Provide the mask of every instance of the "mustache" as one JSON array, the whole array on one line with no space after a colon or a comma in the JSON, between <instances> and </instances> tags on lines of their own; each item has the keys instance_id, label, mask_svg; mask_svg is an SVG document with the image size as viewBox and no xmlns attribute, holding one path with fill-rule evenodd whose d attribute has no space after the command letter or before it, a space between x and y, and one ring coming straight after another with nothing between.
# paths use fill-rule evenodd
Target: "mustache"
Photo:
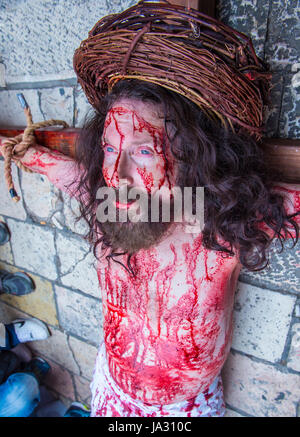
<instances>
[{"instance_id":1,"label":"mustache","mask_svg":"<svg viewBox=\"0 0 300 437\"><path fill-rule=\"evenodd\" d=\"M117 201L124 200L128 200L128 202L137 200L142 199L146 199L150 200L157 197L161 200L161 193L172 202L174 199L174 195L171 191L167 190L161 192L161 189L159 189L149 192L149 190L144 187L136 186L138 187L132 186L127 186L117 188L111 187L115 195Z\"/></svg>"},{"instance_id":2,"label":"mustache","mask_svg":"<svg viewBox=\"0 0 300 437\"><path fill-rule=\"evenodd\" d=\"M124 222L131 221L135 223L140 222L173 222L176 215L176 222L181 212L181 205L175 204L174 196L169 191L157 189L149 191L144 187L134 187L126 185L119 187L106 187L100 188L96 198L99 199L96 214L99 222ZM164 193L172 195L166 197Z\"/></svg>"},{"instance_id":3,"label":"mustache","mask_svg":"<svg viewBox=\"0 0 300 437\"><path fill-rule=\"evenodd\" d=\"M146 197L149 199L151 198L151 194L144 187L124 186L125 187L117 188L113 188L114 193L117 201L126 200L130 202L131 201L140 200L138 199L142 196Z\"/></svg>"}]
</instances>

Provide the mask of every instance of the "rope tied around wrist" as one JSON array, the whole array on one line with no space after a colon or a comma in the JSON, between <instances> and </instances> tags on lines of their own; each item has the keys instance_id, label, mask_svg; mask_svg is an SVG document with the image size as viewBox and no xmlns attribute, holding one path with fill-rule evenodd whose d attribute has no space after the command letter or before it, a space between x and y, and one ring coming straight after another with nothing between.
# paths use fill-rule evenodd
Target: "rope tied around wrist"
<instances>
[{"instance_id":1,"label":"rope tied around wrist","mask_svg":"<svg viewBox=\"0 0 300 437\"><path fill-rule=\"evenodd\" d=\"M36 139L34 133L36 129L52 126L60 125L66 128L70 126L65 121L52 119L35 123L33 123L31 111L29 107L25 107L24 111L26 118L26 122L27 126L22 134L20 134L15 137L4 140L2 147L2 153L4 157L4 174L6 182L10 195L15 202L19 202L20 198L15 189L12 177L12 171L11 166L12 160L22 171L33 173L32 170L22 164L20 160L25 154L28 148L36 144Z\"/></svg>"}]
</instances>

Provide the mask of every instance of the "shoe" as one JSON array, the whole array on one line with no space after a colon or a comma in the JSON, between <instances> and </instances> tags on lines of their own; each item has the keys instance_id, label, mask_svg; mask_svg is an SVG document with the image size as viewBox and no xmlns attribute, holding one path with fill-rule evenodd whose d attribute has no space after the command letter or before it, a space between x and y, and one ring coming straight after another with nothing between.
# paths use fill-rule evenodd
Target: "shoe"
<instances>
[{"instance_id":1,"label":"shoe","mask_svg":"<svg viewBox=\"0 0 300 437\"><path fill-rule=\"evenodd\" d=\"M64 415L64 417L90 417L90 411L86 405L78 402L73 402Z\"/></svg>"},{"instance_id":2,"label":"shoe","mask_svg":"<svg viewBox=\"0 0 300 437\"><path fill-rule=\"evenodd\" d=\"M32 341L43 340L47 339L50 335L49 329L46 324L39 320L33 318L31 319L17 319L5 326L10 329L11 332L13 328L14 340L15 338L15 343L24 343Z\"/></svg>"},{"instance_id":3,"label":"shoe","mask_svg":"<svg viewBox=\"0 0 300 437\"><path fill-rule=\"evenodd\" d=\"M23 272L10 273L4 270L0 270L0 294L3 293L20 296L28 294L34 291L35 287L34 283L30 276Z\"/></svg>"},{"instance_id":4,"label":"shoe","mask_svg":"<svg viewBox=\"0 0 300 437\"><path fill-rule=\"evenodd\" d=\"M4 245L6 243L10 240L10 234L9 230L7 226L4 222L0 222L0 245Z\"/></svg>"},{"instance_id":5,"label":"shoe","mask_svg":"<svg viewBox=\"0 0 300 437\"><path fill-rule=\"evenodd\" d=\"M31 373L35 376L39 383L40 384L42 384L51 369L51 367L47 361L40 357L34 357L32 360L27 363L22 364L20 367L20 371L24 373Z\"/></svg>"}]
</instances>

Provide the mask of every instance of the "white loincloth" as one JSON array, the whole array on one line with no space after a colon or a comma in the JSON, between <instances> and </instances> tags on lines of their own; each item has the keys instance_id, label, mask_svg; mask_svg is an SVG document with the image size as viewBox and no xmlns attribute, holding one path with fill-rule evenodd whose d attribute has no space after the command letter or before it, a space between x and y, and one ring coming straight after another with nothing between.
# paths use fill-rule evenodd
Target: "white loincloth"
<instances>
[{"instance_id":1,"label":"white loincloth","mask_svg":"<svg viewBox=\"0 0 300 437\"><path fill-rule=\"evenodd\" d=\"M139 400L134 399L123 391L116 383L113 379L110 374L106 357L104 342L100 347L97 358L91 389L92 393L91 412L91 417L195 417L222 417L225 413L225 407L223 393L222 381L220 376L217 377L208 389L189 400L171 404L163 405L148 405Z\"/></svg>"}]
</instances>

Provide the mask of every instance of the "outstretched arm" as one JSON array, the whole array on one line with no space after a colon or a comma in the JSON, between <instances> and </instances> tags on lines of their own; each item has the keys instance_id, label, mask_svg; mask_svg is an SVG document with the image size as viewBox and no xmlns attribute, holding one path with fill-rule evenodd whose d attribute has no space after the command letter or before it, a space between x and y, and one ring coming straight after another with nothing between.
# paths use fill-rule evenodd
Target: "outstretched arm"
<instances>
[{"instance_id":1,"label":"outstretched arm","mask_svg":"<svg viewBox=\"0 0 300 437\"><path fill-rule=\"evenodd\" d=\"M24 166L28 168L34 172L42 174L48 177L49 181L53 183L58 188L70 195L74 197L77 188L76 184L71 183L79 180L79 171L76 163L74 159L59 152L39 145L37 145L29 148L20 160ZM1 146L6 138L0 135L0 156L1 154Z\"/></svg>"}]
</instances>

